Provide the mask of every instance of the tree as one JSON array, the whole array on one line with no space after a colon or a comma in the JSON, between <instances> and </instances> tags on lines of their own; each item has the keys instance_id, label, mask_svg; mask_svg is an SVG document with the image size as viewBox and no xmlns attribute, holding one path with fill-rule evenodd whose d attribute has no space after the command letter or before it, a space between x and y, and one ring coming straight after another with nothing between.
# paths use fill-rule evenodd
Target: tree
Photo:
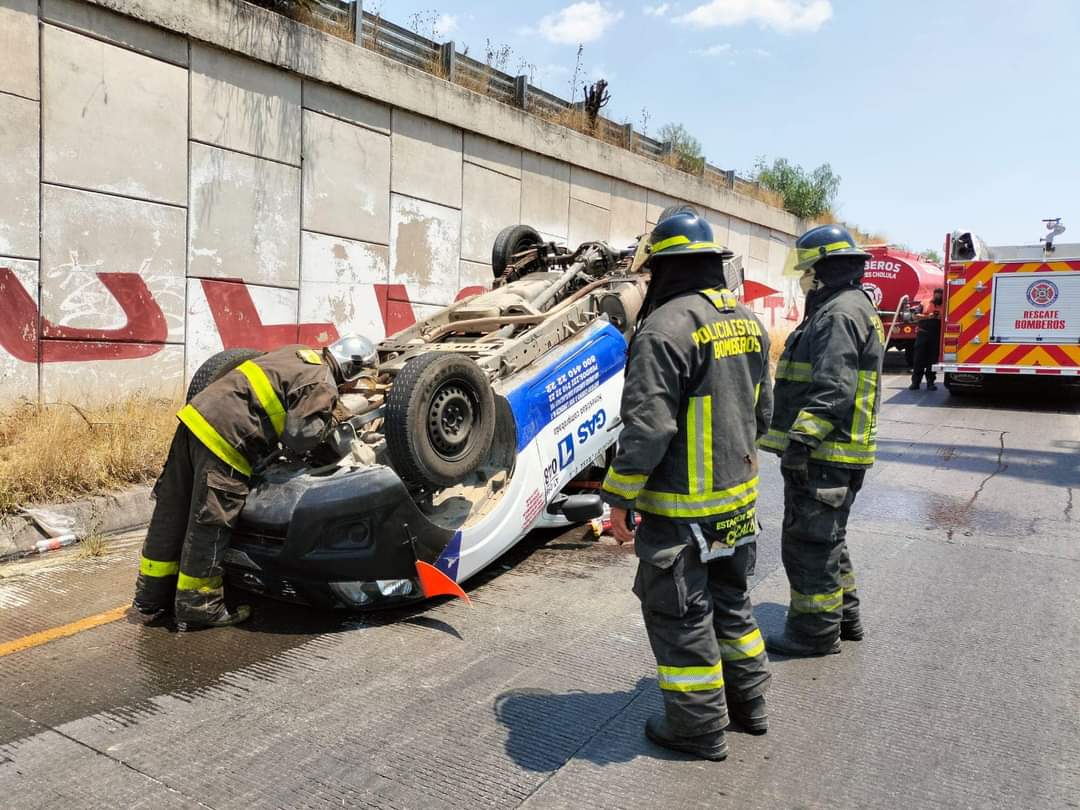
<instances>
[{"instance_id":1,"label":"tree","mask_svg":"<svg viewBox=\"0 0 1080 810\"><path fill-rule=\"evenodd\" d=\"M779 194L783 198L785 210L803 219L812 219L820 217L831 211L839 188L840 177L834 173L830 165L825 163L808 173L802 167L778 157L770 166L762 157L755 163L755 180L765 187Z\"/></svg>"},{"instance_id":2,"label":"tree","mask_svg":"<svg viewBox=\"0 0 1080 810\"><path fill-rule=\"evenodd\" d=\"M690 134L682 124L669 123L660 128L658 135L660 141L670 143L675 166L683 171L695 174L701 174L704 168L705 160L700 142Z\"/></svg>"},{"instance_id":3,"label":"tree","mask_svg":"<svg viewBox=\"0 0 1080 810\"><path fill-rule=\"evenodd\" d=\"M942 256L937 250L931 249L927 249L920 254L921 258L924 260L934 264L941 265L942 263Z\"/></svg>"}]
</instances>

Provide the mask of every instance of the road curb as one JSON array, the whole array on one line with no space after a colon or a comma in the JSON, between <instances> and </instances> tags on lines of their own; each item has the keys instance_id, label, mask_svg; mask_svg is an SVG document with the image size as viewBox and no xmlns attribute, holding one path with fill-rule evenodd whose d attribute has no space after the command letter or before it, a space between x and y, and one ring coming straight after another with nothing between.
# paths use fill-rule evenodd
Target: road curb
<instances>
[{"instance_id":1,"label":"road curb","mask_svg":"<svg viewBox=\"0 0 1080 810\"><path fill-rule=\"evenodd\" d=\"M152 513L151 485L141 485L129 489L68 503L39 505L31 508L34 513L49 513L67 519L71 525L62 531L48 531L29 515L0 516L0 563L70 545L92 533L112 534L139 528L148 524Z\"/></svg>"}]
</instances>

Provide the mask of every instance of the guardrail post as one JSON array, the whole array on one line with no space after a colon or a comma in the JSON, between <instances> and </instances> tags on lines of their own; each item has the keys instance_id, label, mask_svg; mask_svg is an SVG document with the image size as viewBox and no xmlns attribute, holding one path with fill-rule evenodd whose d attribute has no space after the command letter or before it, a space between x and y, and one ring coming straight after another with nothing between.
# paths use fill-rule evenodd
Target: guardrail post
<instances>
[{"instance_id":1,"label":"guardrail post","mask_svg":"<svg viewBox=\"0 0 1080 810\"><path fill-rule=\"evenodd\" d=\"M623 133L625 148L630 151L632 151L633 143L633 127L631 123L628 123L623 126Z\"/></svg>"},{"instance_id":2,"label":"guardrail post","mask_svg":"<svg viewBox=\"0 0 1080 810\"><path fill-rule=\"evenodd\" d=\"M452 83L455 79L455 70L456 66L455 53L455 46L453 40L440 44L440 60L443 77Z\"/></svg>"},{"instance_id":3,"label":"guardrail post","mask_svg":"<svg viewBox=\"0 0 1080 810\"><path fill-rule=\"evenodd\" d=\"M734 190L735 186L735 182L736 174L734 170L729 170L724 172L725 180L726 184L729 189Z\"/></svg>"},{"instance_id":4,"label":"guardrail post","mask_svg":"<svg viewBox=\"0 0 1080 810\"><path fill-rule=\"evenodd\" d=\"M529 84L527 75L519 75L514 78L514 105L521 109L527 109L528 99L528 88Z\"/></svg>"},{"instance_id":5,"label":"guardrail post","mask_svg":"<svg viewBox=\"0 0 1080 810\"><path fill-rule=\"evenodd\" d=\"M351 22L353 27L354 43L358 45L362 45L363 35L363 7L362 0L355 0L350 9L350 14Z\"/></svg>"}]
</instances>

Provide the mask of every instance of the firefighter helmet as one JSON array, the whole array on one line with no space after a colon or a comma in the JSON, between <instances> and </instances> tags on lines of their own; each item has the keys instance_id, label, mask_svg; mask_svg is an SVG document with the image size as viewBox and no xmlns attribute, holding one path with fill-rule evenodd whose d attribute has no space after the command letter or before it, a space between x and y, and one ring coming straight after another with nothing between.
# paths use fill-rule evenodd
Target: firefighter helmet
<instances>
[{"instance_id":1,"label":"firefighter helmet","mask_svg":"<svg viewBox=\"0 0 1080 810\"><path fill-rule=\"evenodd\" d=\"M714 241L712 228L704 218L692 212L683 210L670 215L659 222L654 228L649 238L649 258L706 254L717 254L723 259L729 259L735 254Z\"/></svg>"},{"instance_id":2,"label":"firefighter helmet","mask_svg":"<svg viewBox=\"0 0 1080 810\"><path fill-rule=\"evenodd\" d=\"M324 358L332 370L339 384L355 380L360 377L364 370L374 368L378 361L378 354L374 342L360 335L346 335L323 349Z\"/></svg>"},{"instance_id":3,"label":"firefighter helmet","mask_svg":"<svg viewBox=\"0 0 1080 810\"><path fill-rule=\"evenodd\" d=\"M822 259L842 256L869 259L871 254L859 249L850 233L842 226L833 224L815 227L803 234L796 242L796 261L794 269L800 273L811 269Z\"/></svg>"}]
</instances>

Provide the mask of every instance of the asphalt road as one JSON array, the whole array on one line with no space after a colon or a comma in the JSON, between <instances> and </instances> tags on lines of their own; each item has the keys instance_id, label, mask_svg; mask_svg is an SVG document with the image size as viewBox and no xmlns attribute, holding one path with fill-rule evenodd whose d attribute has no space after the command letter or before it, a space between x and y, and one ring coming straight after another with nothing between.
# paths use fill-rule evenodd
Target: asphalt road
<instances>
[{"instance_id":1,"label":"asphalt road","mask_svg":"<svg viewBox=\"0 0 1080 810\"><path fill-rule=\"evenodd\" d=\"M899 376L890 378L881 421L881 456L855 506L851 537L868 638L827 659L773 662L770 733L760 738L732 733L728 761L710 764L667 754L644 740L642 723L661 703L631 581L635 562L628 550L587 540L580 531L532 538L469 585L474 608L453 600L395 613L341 617L261 602L250 625L182 636L164 627L144 628L114 613L130 599L140 537L122 538L100 559L80 559L74 551L0 568L0 804L7 808L146 807L250 808L650 807L1080 807L1080 503L1080 401L1025 389L1018 395L949 400L945 393L907 392ZM762 539L753 597L765 630L781 624L788 590L777 552L781 497L778 471L772 458L765 460Z\"/></svg>"}]
</instances>

